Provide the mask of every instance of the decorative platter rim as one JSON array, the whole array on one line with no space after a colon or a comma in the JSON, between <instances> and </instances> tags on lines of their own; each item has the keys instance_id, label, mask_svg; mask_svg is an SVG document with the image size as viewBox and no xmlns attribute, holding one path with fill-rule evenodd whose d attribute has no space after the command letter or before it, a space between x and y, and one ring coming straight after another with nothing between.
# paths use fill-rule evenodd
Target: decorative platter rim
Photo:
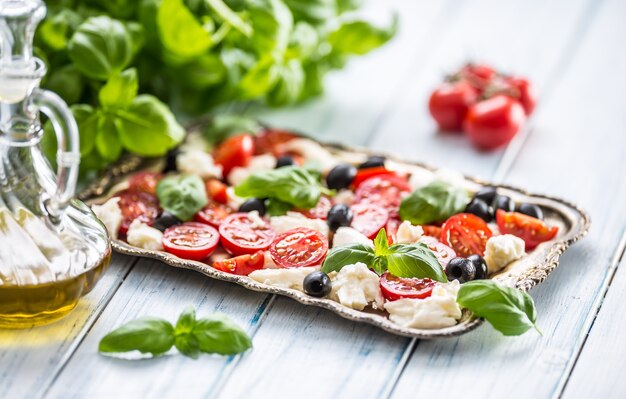
<instances>
[{"instance_id":1,"label":"decorative platter rim","mask_svg":"<svg viewBox=\"0 0 626 399\"><path fill-rule=\"evenodd\" d=\"M289 297L305 305L319 307L330 310L343 318L372 325L397 335L422 339L429 339L459 336L473 330L484 321L465 311L459 323L453 326L439 329L418 329L405 327L392 322L381 314L355 310L344 306L330 299L312 297L298 290L282 288L259 283L246 276L240 276L219 271L202 262L182 259L163 251L146 250L134 247L118 239L112 239L112 246L115 251L123 254L156 259L174 267L193 270L215 279L235 283L253 291ZM536 261L520 274L511 273L501 278L506 273L500 273L492 277L504 284L526 291L543 282L558 265L560 256L570 245L584 237L588 232L591 221L587 212L573 202L550 195L533 193L521 188L505 184L497 184L464 175L468 181L481 185L488 185L515 192L526 197L555 204L576 215L569 220L572 224L564 236L552 242L544 244L522 259L529 261L536 257ZM142 166L143 160L136 156L126 156L83 191L79 197L86 200L93 200L100 197L125 176L137 170ZM374 154L384 155L392 161L424 168L432 171L439 169L423 163L404 159L395 155L360 147L314 140L330 149L368 155ZM537 257L539 248L543 256Z\"/></svg>"}]
</instances>

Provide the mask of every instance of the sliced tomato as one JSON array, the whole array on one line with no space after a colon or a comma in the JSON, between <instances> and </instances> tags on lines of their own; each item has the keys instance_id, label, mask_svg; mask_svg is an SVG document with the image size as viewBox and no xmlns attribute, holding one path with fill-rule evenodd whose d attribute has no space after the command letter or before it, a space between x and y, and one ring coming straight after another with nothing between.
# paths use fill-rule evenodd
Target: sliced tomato
<instances>
[{"instance_id":1,"label":"sliced tomato","mask_svg":"<svg viewBox=\"0 0 626 399\"><path fill-rule=\"evenodd\" d=\"M267 249L273 241L275 234L268 223L264 221L261 223L256 219L251 218L248 213L234 213L223 220L219 227L219 232L221 236L221 243L225 250L234 255L252 254L258 251Z\"/></svg>"},{"instance_id":2,"label":"sliced tomato","mask_svg":"<svg viewBox=\"0 0 626 399\"><path fill-rule=\"evenodd\" d=\"M217 179L208 179L205 183L206 192L208 197L219 203L224 204L228 203L227 185L221 181Z\"/></svg>"},{"instance_id":3,"label":"sliced tomato","mask_svg":"<svg viewBox=\"0 0 626 399\"><path fill-rule=\"evenodd\" d=\"M146 192L152 194L156 194L156 187L158 183L163 177L163 173L153 172L139 172L132 175L128 181L129 186L129 190L139 191Z\"/></svg>"},{"instance_id":4,"label":"sliced tomato","mask_svg":"<svg viewBox=\"0 0 626 399\"><path fill-rule=\"evenodd\" d=\"M263 268L265 253L264 251L259 251L252 254L246 254L215 262L213 267L221 271L234 274L247 276L254 271Z\"/></svg>"},{"instance_id":5,"label":"sliced tomato","mask_svg":"<svg viewBox=\"0 0 626 399\"><path fill-rule=\"evenodd\" d=\"M433 225L422 225L423 231L424 231L424 235L437 238L438 240L441 235L441 227Z\"/></svg>"},{"instance_id":6,"label":"sliced tomato","mask_svg":"<svg viewBox=\"0 0 626 399\"><path fill-rule=\"evenodd\" d=\"M229 207L225 205L212 201L207 205L194 216L195 221L211 225L217 228L222 222L228 216L233 213L233 210Z\"/></svg>"},{"instance_id":7,"label":"sliced tomato","mask_svg":"<svg viewBox=\"0 0 626 399\"><path fill-rule=\"evenodd\" d=\"M350 209L352 210L353 216L350 226L368 237L368 238L373 239L377 234L387 223L389 219L389 213L385 208L371 203L358 203L351 206Z\"/></svg>"},{"instance_id":8,"label":"sliced tomato","mask_svg":"<svg viewBox=\"0 0 626 399\"><path fill-rule=\"evenodd\" d=\"M255 152L255 144L253 138L250 134L240 134L227 139L216 148L214 155L215 163L222 166L224 176L227 176L231 169L237 166L247 166Z\"/></svg>"},{"instance_id":9,"label":"sliced tomato","mask_svg":"<svg viewBox=\"0 0 626 399\"><path fill-rule=\"evenodd\" d=\"M456 257L456 254L454 250L448 246L442 243L437 239L433 237L427 236L422 236L419 241L423 243L434 253L442 267L444 270L446 266L452 258Z\"/></svg>"},{"instance_id":10,"label":"sliced tomato","mask_svg":"<svg viewBox=\"0 0 626 399\"><path fill-rule=\"evenodd\" d=\"M329 212L332 206L332 203L328 197L322 196L315 207L308 210L300 210L299 212L308 218L315 219L326 219Z\"/></svg>"},{"instance_id":11,"label":"sliced tomato","mask_svg":"<svg viewBox=\"0 0 626 399\"><path fill-rule=\"evenodd\" d=\"M164 231L163 238L163 246L166 251L175 255L181 258L200 261L205 259L215 251L219 241L219 235L217 230L211 226L205 224L193 222L187 222L182 224L170 227Z\"/></svg>"},{"instance_id":12,"label":"sliced tomato","mask_svg":"<svg viewBox=\"0 0 626 399\"><path fill-rule=\"evenodd\" d=\"M396 240L396 235L399 227L402 222L400 220L393 218L395 219L389 219L385 227L386 232L387 234L387 238L390 245L394 243Z\"/></svg>"},{"instance_id":13,"label":"sliced tomato","mask_svg":"<svg viewBox=\"0 0 626 399\"><path fill-rule=\"evenodd\" d=\"M281 148L283 144L300 136L290 131L278 129L267 129L255 137L256 151L257 155L268 153L278 156L285 155L285 151Z\"/></svg>"},{"instance_id":14,"label":"sliced tomato","mask_svg":"<svg viewBox=\"0 0 626 399\"><path fill-rule=\"evenodd\" d=\"M372 177L377 176L393 176L397 174L395 172L387 169L383 166L378 166L376 167L367 168L363 169L359 169L352 183L353 187L357 188L366 180Z\"/></svg>"},{"instance_id":15,"label":"sliced tomato","mask_svg":"<svg viewBox=\"0 0 626 399\"><path fill-rule=\"evenodd\" d=\"M467 257L474 254L484 255L487 240L493 235L487 224L480 218L472 214L461 213L451 217L443 224L440 239L442 243L449 246L460 256Z\"/></svg>"},{"instance_id":16,"label":"sliced tomato","mask_svg":"<svg viewBox=\"0 0 626 399\"><path fill-rule=\"evenodd\" d=\"M158 200L156 196L147 192L132 190L125 190L115 195L120 198L118 204L122 213L122 221L118 232L122 235L126 234L131 223L136 219L137 219L146 224L151 225L159 214L160 212Z\"/></svg>"},{"instance_id":17,"label":"sliced tomato","mask_svg":"<svg viewBox=\"0 0 626 399\"><path fill-rule=\"evenodd\" d=\"M321 232L309 228L302 227L289 230L277 236L270 246L269 250L272 258L277 265L283 268L306 267L320 264L323 260L328 250L328 240Z\"/></svg>"},{"instance_id":18,"label":"sliced tomato","mask_svg":"<svg viewBox=\"0 0 626 399\"><path fill-rule=\"evenodd\" d=\"M398 210L402 197L411 190L407 180L394 174L395 175L381 175L372 177L362 182L356 190L355 201L358 203L362 202L379 205L387 210L390 217L395 218L398 216Z\"/></svg>"},{"instance_id":19,"label":"sliced tomato","mask_svg":"<svg viewBox=\"0 0 626 399\"><path fill-rule=\"evenodd\" d=\"M392 275L388 272L386 272L381 275L380 282L380 286L383 296L389 301L393 301L404 298L417 299L423 299L431 296L432 291L436 284L436 282L428 278L421 279L417 278L403 278Z\"/></svg>"},{"instance_id":20,"label":"sliced tomato","mask_svg":"<svg viewBox=\"0 0 626 399\"><path fill-rule=\"evenodd\" d=\"M508 212L498 209L496 215L497 226L502 234L512 234L524 240L526 250L531 250L541 243L553 239L557 234L559 230L557 226L548 227L542 220L517 212Z\"/></svg>"}]
</instances>

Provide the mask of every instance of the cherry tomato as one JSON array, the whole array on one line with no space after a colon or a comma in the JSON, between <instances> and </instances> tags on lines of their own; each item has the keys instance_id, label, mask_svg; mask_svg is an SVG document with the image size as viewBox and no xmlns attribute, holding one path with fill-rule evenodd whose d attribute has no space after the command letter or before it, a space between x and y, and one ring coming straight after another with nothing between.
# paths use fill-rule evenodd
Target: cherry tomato
<instances>
[{"instance_id":1,"label":"cherry tomato","mask_svg":"<svg viewBox=\"0 0 626 399\"><path fill-rule=\"evenodd\" d=\"M223 220L219 227L219 232L221 236L221 243L225 250L232 254L236 255L251 254L261 250L267 249L274 239L275 234L267 222L259 223L259 221L251 218L248 213L234 213Z\"/></svg>"},{"instance_id":2,"label":"cherry tomato","mask_svg":"<svg viewBox=\"0 0 626 399\"><path fill-rule=\"evenodd\" d=\"M322 196L315 207L308 210L300 210L301 213L308 218L315 219L326 219L329 212L332 206L332 202L328 197Z\"/></svg>"},{"instance_id":3,"label":"cherry tomato","mask_svg":"<svg viewBox=\"0 0 626 399\"><path fill-rule=\"evenodd\" d=\"M387 238L390 245L394 243L396 240L396 235L399 227L402 222L398 219L392 218L393 219L389 219L385 227L385 229L387 234Z\"/></svg>"},{"instance_id":4,"label":"cherry tomato","mask_svg":"<svg viewBox=\"0 0 626 399\"><path fill-rule=\"evenodd\" d=\"M434 253L442 267L444 270L448 262L453 258L457 256L454 250L448 246L442 243L437 239L433 237L427 236L422 236L419 241L424 244Z\"/></svg>"},{"instance_id":5,"label":"cherry tomato","mask_svg":"<svg viewBox=\"0 0 626 399\"><path fill-rule=\"evenodd\" d=\"M460 81L452 83L445 83L436 89L432 94L429 100L429 109L432 116L435 120L442 131L452 131L461 132L464 119L470 106L476 102L478 98L478 91L472 85L465 81Z\"/></svg>"},{"instance_id":6,"label":"cherry tomato","mask_svg":"<svg viewBox=\"0 0 626 399\"><path fill-rule=\"evenodd\" d=\"M289 230L277 236L270 246L269 250L272 258L277 265L283 268L306 267L320 264L323 260L328 250L328 242L326 237L319 231L303 227Z\"/></svg>"},{"instance_id":7,"label":"cherry tomato","mask_svg":"<svg viewBox=\"0 0 626 399\"><path fill-rule=\"evenodd\" d=\"M497 74L494 68L484 64L470 64L465 65L460 72L460 77L468 81L472 86L481 91L485 89L491 82L495 78Z\"/></svg>"},{"instance_id":8,"label":"cherry tomato","mask_svg":"<svg viewBox=\"0 0 626 399\"><path fill-rule=\"evenodd\" d=\"M138 219L142 222L151 225L159 214L160 213L157 196L146 192L130 190L125 190L115 195L120 198L118 204L122 213L122 221L118 232L123 235L126 234L131 223L136 219Z\"/></svg>"},{"instance_id":9,"label":"cherry tomato","mask_svg":"<svg viewBox=\"0 0 626 399\"><path fill-rule=\"evenodd\" d=\"M254 271L263 268L265 253L264 251L259 251L252 254L246 254L215 262L213 265L214 268L228 273L247 276Z\"/></svg>"},{"instance_id":10,"label":"cherry tomato","mask_svg":"<svg viewBox=\"0 0 626 399\"><path fill-rule=\"evenodd\" d=\"M217 228L223 221L228 216L233 213L232 209L222 204L212 201L207 205L194 216L195 221L211 225Z\"/></svg>"},{"instance_id":11,"label":"cherry tomato","mask_svg":"<svg viewBox=\"0 0 626 399\"><path fill-rule=\"evenodd\" d=\"M205 183L206 192L208 197L219 203L224 204L228 203L227 185L221 181L217 179L208 179Z\"/></svg>"},{"instance_id":12,"label":"cherry tomato","mask_svg":"<svg viewBox=\"0 0 626 399\"><path fill-rule=\"evenodd\" d=\"M502 94L500 94L480 102L470 107L465 120L464 129L471 141L477 148L485 150L492 150L508 144L518 131L525 119L525 114L522 106L517 100Z\"/></svg>"},{"instance_id":13,"label":"cherry tomato","mask_svg":"<svg viewBox=\"0 0 626 399\"><path fill-rule=\"evenodd\" d=\"M163 238L163 245L165 250L181 258L200 261L211 255L217 247L219 240L219 235L217 230L211 226L205 224L192 222L187 222L182 224L170 227L164 231Z\"/></svg>"},{"instance_id":14,"label":"cherry tomato","mask_svg":"<svg viewBox=\"0 0 626 399\"><path fill-rule=\"evenodd\" d=\"M436 284L436 282L428 278L421 279L417 278L403 278L392 275L388 272L386 272L381 275L380 282L380 286L383 296L389 301L393 301L405 298L416 299L423 299L431 296L432 291Z\"/></svg>"},{"instance_id":15,"label":"cherry tomato","mask_svg":"<svg viewBox=\"0 0 626 399\"><path fill-rule=\"evenodd\" d=\"M498 227L502 234L512 234L524 240L526 250L531 250L541 243L553 239L557 234L559 230L557 226L548 227L542 220L517 212L506 212L499 209L496 213L496 219Z\"/></svg>"},{"instance_id":16,"label":"cherry tomato","mask_svg":"<svg viewBox=\"0 0 626 399\"><path fill-rule=\"evenodd\" d=\"M395 172L387 169L383 166L379 167L374 167L362 169L359 169L352 183L353 187L357 188L366 180L372 177L377 176L395 176L396 174Z\"/></svg>"},{"instance_id":17,"label":"cherry tomato","mask_svg":"<svg viewBox=\"0 0 626 399\"><path fill-rule=\"evenodd\" d=\"M256 154L258 155L267 153L271 153L277 157L286 154L282 147L283 144L295 138L300 137L296 134L287 130L275 129L267 129L255 137Z\"/></svg>"},{"instance_id":18,"label":"cherry tomato","mask_svg":"<svg viewBox=\"0 0 626 399\"><path fill-rule=\"evenodd\" d=\"M449 218L443 225L440 240L444 244L449 246L460 256L467 257L474 254L484 255L487 240L493 235L487 224L480 218L472 214L460 213Z\"/></svg>"},{"instance_id":19,"label":"cherry tomato","mask_svg":"<svg viewBox=\"0 0 626 399\"><path fill-rule=\"evenodd\" d=\"M159 181L163 178L163 174L156 172L139 172L131 176L128 182L129 186L129 190L146 192L152 194L156 194L156 187Z\"/></svg>"},{"instance_id":20,"label":"cherry tomato","mask_svg":"<svg viewBox=\"0 0 626 399\"><path fill-rule=\"evenodd\" d=\"M396 218L398 214L399 205L404 194L410 192L410 187L406 179L393 175L380 175L369 178L359 185L355 193L355 202L369 203L378 205L386 209L389 213L389 217Z\"/></svg>"},{"instance_id":21,"label":"cherry tomato","mask_svg":"<svg viewBox=\"0 0 626 399\"><path fill-rule=\"evenodd\" d=\"M240 134L227 139L216 148L214 155L215 163L222 166L224 176L227 176L232 168L238 166L247 166L255 151L255 144L251 135L247 134Z\"/></svg>"},{"instance_id":22,"label":"cherry tomato","mask_svg":"<svg viewBox=\"0 0 626 399\"><path fill-rule=\"evenodd\" d=\"M438 239L441 235L441 227L433 225L422 225L423 231L424 231L424 235L437 238Z\"/></svg>"},{"instance_id":23,"label":"cherry tomato","mask_svg":"<svg viewBox=\"0 0 626 399\"><path fill-rule=\"evenodd\" d=\"M533 111L536 105L537 100L537 96L534 88L530 81L524 78L511 77L506 79L506 83L507 83L515 89L514 97L520 102L524 109L526 115L530 115Z\"/></svg>"},{"instance_id":24,"label":"cherry tomato","mask_svg":"<svg viewBox=\"0 0 626 399\"><path fill-rule=\"evenodd\" d=\"M389 218L389 213L385 208L371 203L356 203L349 208L352 210L353 216L352 221L350 226L368 237L368 238L373 239L382 228L386 225Z\"/></svg>"}]
</instances>

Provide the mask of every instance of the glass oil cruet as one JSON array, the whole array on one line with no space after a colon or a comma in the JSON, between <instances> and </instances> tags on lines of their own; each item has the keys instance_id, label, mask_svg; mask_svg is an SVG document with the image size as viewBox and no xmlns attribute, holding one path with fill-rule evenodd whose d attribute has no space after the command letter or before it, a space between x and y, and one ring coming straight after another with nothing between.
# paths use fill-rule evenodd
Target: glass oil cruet
<instances>
[{"instance_id":1,"label":"glass oil cruet","mask_svg":"<svg viewBox=\"0 0 626 399\"><path fill-rule=\"evenodd\" d=\"M33 37L37 24L45 17L46 8L41 0L0 0L0 328L24 328L51 322L69 313L76 305L80 297L92 289L110 260L111 250L105 228L86 205L73 198L75 190L80 158L77 126L69 108L56 94L39 88L39 82L46 72L45 64L31 53ZM39 116L41 111L51 121L58 142L57 167L54 172L39 147L43 131Z\"/></svg>"}]
</instances>

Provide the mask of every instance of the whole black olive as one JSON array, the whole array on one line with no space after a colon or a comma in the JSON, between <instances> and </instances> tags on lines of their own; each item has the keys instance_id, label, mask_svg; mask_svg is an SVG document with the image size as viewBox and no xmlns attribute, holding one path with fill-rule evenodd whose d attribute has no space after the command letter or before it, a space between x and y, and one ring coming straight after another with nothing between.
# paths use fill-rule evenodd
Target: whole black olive
<instances>
[{"instance_id":1,"label":"whole black olive","mask_svg":"<svg viewBox=\"0 0 626 399\"><path fill-rule=\"evenodd\" d=\"M483 201L487 204L492 204L497 194L497 190L496 188L491 186L488 186L481 189L475 194L473 198L475 199L479 199Z\"/></svg>"},{"instance_id":2,"label":"whole black olive","mask_svg":"<svg viewBox=\"0 0 626 399\"><path fill-rule=\"evenodd\" d=\"M332 286L331 281L328 275L321 271L315 271L305 276L303 283L304 292L311 296L318 297L323 297L329 294L331 290Z\"/></svg>"},{"instance_id":3,"label":"whole black olive","mask_svg":"<svg viewBox=\"0 0 626 399\"><path fill-rule=\"evenodd\" d=\"M475 197L467 206L465 210L466 213L470 213L475 215L479 217L487 223L493 221L493 214L491 209L489 205L482 200Z\"/></svg>"},{"instance_id":4,"label":"whole black olive","mask_svg":"<svg viewBox=\"0 0 626 399\"><path fill-rule=\"evenodd\" d=\"M371 156L364 162L358 166L358 169L363 169L377 167L384 167L386 158L382 156L372 155L374 156Z\"/></svg>"},{"instance_id":5,"label":"whole black olive","mask_svg":"<svg viewBox=\"0 0 626 399\"><path fill-rule=\"evenodd\" d=\"M335 204L329 211L327 217L327 223L330 230L334 232L340 227L345 226L349 226L351 222L353 217L353 213L349 206L342 204Z\"/></svg>"},{"instance_id":6,"label":"whole black olive","mask_svg":"<svg viewBox=\"0 0 626 399\"><path fill-rule=\"evenodd\" d=\"M295 161L294 161L293 157L292 157L288 155L283 155L278 158L276 164L275 168L280 168L286 166L290 166L295 165Z\"/></svg>"},{"instance_id":7,"label":"whole black olive","mask_svg":"<svg viewBox=\"0 0 626 399\"><path fill-rule=\"evenodd\" d=\"M464 283L476 279L476 269L474 263L467 258L457 257L450 260L445 269L446 274L449 281L457 280L461 283Z\"/></svg>"},{"instance_id":8,"label":"whole black olive","mask_svg":"<svg viewBox=\"0 0 626 399\"><path fill-rule=\"evenodd\" d=\"M177 171L177 166L176 159L180 152L180 149L177 147L172 149L167 153L166 158L166 164L164 170L164 172L168 172Z\"/></svg>"},{"instance_id":9,"label":"whole black olive","mask_svg":"<svg viewBox=\"0 0 626 399\"><path fill-rule=\"evenodd\" d=\"M468 257L469 260L474 264L476 271L475 279L486 279L488 276L488 271L486 263L483 257L477 254L473 254Z\"/></svg>"},{"instance_id":10,"label":"whole black olive","mask_svg":"<svg viewBox=\"0 0 626 399\"><path fill-rule=\"evenodd\" d=\"M346 164L340 164L331 169L326 178L328 188L333 189L342 189L348 187L353 181L357 173L357 169L353 166L349 164L345 163Z\"/></svg>"},{"instance_id":11,"label":"whole black olive","mask_svg":"<svg viewBox=\"0 0 626 399\"><path fill-rule=\"evenodd\" d=\"M168 228L175 225L182 223L182 221L172 214L166 211L164 211L159 217L154 220L153 227L163 232Z\"/></svg>"},{"instance_id":12,"label":"whole black olive","mask_svg":"<svg viewBox=\"0 0 626 399\"><path fill-rule=\"evenodd\" d=\"M515 207L515 203L514 202L510 197L502 195L497 195L492 205L494 214L499 209L501 209L506 212L510 212L514 211Z\"/></svg>"},{"instance_id":13,"label":"whole black olive","mask_svg":"<svg viewBox=\"0 0 626 399\"><path fill-rule=\"evenodd\" d=\"M257 198L253 198L245 201L239 208L239 212L245 212L258 211L259 215L263 216L266 212L266 208L263 200Z\"/></svg>"},{"instance_id":14,"label":"whole black olive","mask_svg":"<svg viewBox=\"0 0 626 399\"><path fill-rule=\"evenodd\" d=\"M544 217L542 209L538 206L534 204L524 203L520 203L516 208L516 212L517 212L530 216L534 217L538 219L543 220Z\"/></svg>"}]
</instances>

